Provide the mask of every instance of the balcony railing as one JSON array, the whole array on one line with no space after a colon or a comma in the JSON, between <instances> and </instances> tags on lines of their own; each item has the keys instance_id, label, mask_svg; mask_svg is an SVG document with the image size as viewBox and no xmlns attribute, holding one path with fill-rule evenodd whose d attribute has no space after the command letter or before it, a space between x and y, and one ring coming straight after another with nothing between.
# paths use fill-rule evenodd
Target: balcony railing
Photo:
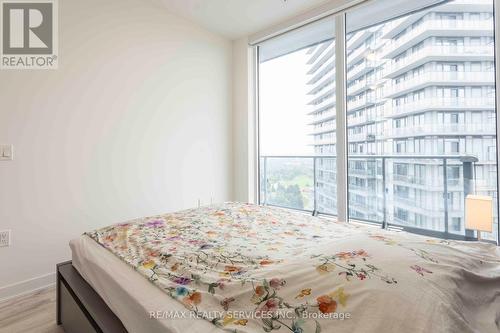
<instances>
[{"instance_id":1,"label":"balcony railing","mask_svg":"<svg viewBox=\"0 0 500 333\"><path fill-rule=\"evenodd\" d=\"M437 97L426 97L420 100L417 100L402 104L392 106L387 108L388 113L385 115L388 116L395 115L400 116L404 114L423 111L431 109L436 110L465 110L494 109L495 105L495 99L492 97L474 98L456 97L458 98L442 97Z\"/></svg>"},{"instance_id":2,"label":"balcony railing","mask_svg":"<svg viewBox=\"0 0 500 333\"><path fill-rule=\"evenodd\" d=\"M388 135L388 136L393 138L414 136L437 135L495 135L496 131L496 127L494 122L487 123L483 122L479 123L454 123L440 124L436 123L432 124L425 124L418 126L412 126L397 128L392 128Z\"/></svg>"},{"instance_id":3,"label":"balcony railing","mask_svg":"<svg viewBox=\"0 0 500 333\"><path fill-rule=\"evenodd\" d=\"M349 142L372 142L376 140L381 138L381 135L373 132L360 132L362 133L349 134Z\"/></svg>"},{"instance_id":4,"label":"balcony railing","mask_svg":"<svg viewBox=\"0 0 500 333\"><path fill-rule=\"evenodd\" d=\"M309 103L311 111L319 111L335 105L336 101L335 96L331 96L325 98L316 104Z\"/></svg>"},{"instance_id":5,"label":"balcony railing","mask_svg":"<svg viewBox=\"0 0 500 333\"><path fill-rule=\"evenodd\" d=\"M439 6L443 12L456 12L457 10L461 12L471 12L492 11L491 7L492 3L491 0L477 0L473 1L467 0L454 0L441 5ZM425 12L421 12L420 16L410 15L384 23L383 33L382 38L386 39L393 38L406 28L412 24L420 17L425 16ZM453 20L446 20L427 19L427 17L423 23L429 22L440 21L449 22ZM454 21L459 25L464 21L463 19ZM469 19L468 22L476 22L479 20L473 20Z\"/></svg>"},{"instance_id":6,"label":"balcony railing","mask_svg":"<svg viewBox=\"0 0 500 333\"><path fill-rule=\"evenodd\" d=\"M472 45L458 46L446 45L444 46L427 46L397 61L393 61L387 64L385 70L385 75L388 77L396 77L412 67L416 67L424 63L426 59L430 57L435 60L456 61L461 60L465 61L493 59L494 51L493 45Z\"/></svg>"},{"instance_id":7,"label":"balcony railing","mask_svg":"<svg viewBox=\"0 0 500 333\"><path fill-rule=\"evenodd\" d=\"M347 87L348 96L354 96L358 94L363 91L370 89L371 85L376 81L372 78L368 79L363 79L356 82L352 84Z\"/></svg>"},{"instance_id":8,"label":"balcony railing","mask_svg":"<svg viewBox=\"0 0 500 333\"><path fill-rule=\"evenodd\" d=\"M326 92L330 93L331 92L336 90L335 84L334 80L330 77L323 81L319 84L314 86L314 88L308 92L308 95L313 95L318 96L319 94L323 94Z\"/></svg>"},{"instance_id":9,"label":"balcony railing","mask_svg":"<svg viewBox=\"0 0 500 333\"><path fill-rule=\"evenodd\" d=\"M331 132L335 132L336 130L336 124L334 123L326 125L320 124L316 125L311 133L311 134L315 135L320 134ZM321 125L323 126L320 126Z\"/></svg>"},{"instance_id":10,"label":"balcony railing","mask_svg":"<svg viewBox=\"0 0 500 333\"><path fill-rule=\"evenodd\" d=\"M328 64L324 64L320 71L319 71L313 75L307 83L309 85L314 87L319 85L322 79L329 75L330 79L335 77L335 70L334 63L329 62Z\"/></svg>"},{"instance_id":11,"label":"balcony railing","mask_svg":"<svg viewBox=\"0 0 500 333\"><path fill-rule=\"evenodd\" d=\"M350 68L348 68L348 76L350 80L351 80L355 79L371 70L372 69L377 67L382 63L379 61L375 61L365 60L361 62L361 63Z\"/></svg>"},{"instance_id":12,"label":"balcony railing","mask_svg":"<svg viewBox=\"0 0 500 333\"><path fill-rule=\"evenodd\" d=\"M421 40L429 35L438 35L440 30L448 34L452 31L457 35L457 31L465 31L469 33L476 31L480 31L486 33L490 33L493 29L494 20L426 20L418 27L410 31L400 38L387 45L386 50L386 57L391 57L401 52L401 49L406 49L410 46L417 43ZM422 37L419 40L418 37Z\"/></svg>"},{"instance_id":13,"label":"balcony railing","mask_svg":"<svg viewBox=\"0 0 500 333\"><path fill-rule=\"evenodd\" d=\"M452 85L469 85L474 84L478 85L483 84L485 85L494 83L494 77L495 73L492 71L463 71L459 72L447 71L434 71L430 72L426 72L420 75L408 79L399 83L395 83L390 87L388 88L386 97L393 97L394 95L398 95L417 90L425 86L432 85L441 85L445 84Z\"/></svg>"},{"instance_id":14,"label":"balcony railing","mask_svg":"<svg viewBox=\"0 0 500 333\"><path fill-rule=\"evenodd\" d=\"M335 57L334 46L332 43L331 45L321 52L320 57L319 55L316 59L316 54L315 56L316 60L311 63L313 64L308 72L311 75L323 69L328 65L325 66L327 63L331 65L335 64Z\"/></svg>"},{"instance_id":15,"label":"balcony railing","mask_svg":"<svg viewBox=\"0 0 500 333\"><path fill-rule=\"evenodd\" d=\"M350 100L347 103L349 113L350 112L372 105L375 103L375 97L374 97L366 95L365 96Z\"/></svg>"},{"instance_id":16,"label":"balcony railing","mask_svg":"<svg viewBox=\"0 0 500 333\"><path fill-rule=\"evenodd\" d=\"M308 125L313 125L322 123L326 121L335 119L336 117L335 109L331 108L330 110L326 111L323 110L321 113L315 113L315 111L314 111L309 114L314 114L314 116L313 121Z\"/></svg>"},{"instance_id":17,"label":"balcony railing","mask_svg":"<svg viewBox=\"0 0 500 333\"><path fill-rule=\"evenodd\" d=\"M473 233L464 227L464 198L473 190L481 192L481 187L487 180L474 180L474 163L478 161L476 157L463 155L354 155L348 157L349 166L348 170L349 208L349 216L354 219L377 223L384 227L397 226L410 231L448 238L464 239L473 237ZM336 203L332 203L332 198L336 198L336 156L260 156L260 203L262 204L307 211L317 214L336 215ZM459 231L450 229L451 216L461 218L461 226ZM459 200L459 210L455 200ZM325 202L331 202L330 208ZM459 170L457 179L457 166ZM406 171L403 175L401 169Z\"/></svg>"}]
</instances>

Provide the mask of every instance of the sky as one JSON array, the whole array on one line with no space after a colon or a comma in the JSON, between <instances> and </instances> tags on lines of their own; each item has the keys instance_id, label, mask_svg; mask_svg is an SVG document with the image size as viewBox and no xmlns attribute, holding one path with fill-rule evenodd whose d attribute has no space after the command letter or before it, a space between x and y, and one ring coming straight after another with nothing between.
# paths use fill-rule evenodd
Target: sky
<instances>
[{"instance_id":1,"label":"sky","mask_svg":"<svg viewBox=\"0 0 500 333\"><path fill-rule=\"evenodd\" d=\"M260 152L262 156L283 155L313 155L313 138L310 134L313 130L313 125L306 125L312 121L313 117L306 114L312 110L312 106L306 104L314 98L306 92L313 88L306 85L309 78L307 74L309 67L306 63L308 59L307 48L260 64L259 70L260 82L259 90L260 94Z\"/></svg>"}]
</instances>

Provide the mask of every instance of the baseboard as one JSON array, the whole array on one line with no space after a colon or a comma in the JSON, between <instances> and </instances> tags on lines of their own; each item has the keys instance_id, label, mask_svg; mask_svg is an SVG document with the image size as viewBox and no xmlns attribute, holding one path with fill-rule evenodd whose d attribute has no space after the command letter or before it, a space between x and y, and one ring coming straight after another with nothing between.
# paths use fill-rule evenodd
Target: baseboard
<instances>
[{"instance_id":1,"label":"baseboard","mask_svg":"<svg viewBox=\"0 0 500 333\"><path fill-rule=\"evenodd\" d=\"M55 285L56 278L56 274L54 272L43 275L30 279L22 281L12 284L6 286L0 287L0 302L2 302L10 299L16 297L35 292L42 289Z\"/></svg>"}]
</instances>

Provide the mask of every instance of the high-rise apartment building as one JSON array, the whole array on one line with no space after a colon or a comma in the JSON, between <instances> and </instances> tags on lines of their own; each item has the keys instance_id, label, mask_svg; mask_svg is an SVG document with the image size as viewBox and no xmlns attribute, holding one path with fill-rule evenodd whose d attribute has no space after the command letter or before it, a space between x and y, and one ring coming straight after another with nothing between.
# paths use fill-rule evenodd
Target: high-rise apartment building
<instances>
[{"instance_id":1,"label":"high-rise apartment building","mask_svg":"<svg viewBox=\"0 0 500 333\"><path fill-rule=\"evenodd\" d=\"M464 196L470 192L497 197L496 170L496 149L493 20L491 0L455 0L347 35L347 119L349 214L351 218L380 222L384 219L393 224L451 233L464 234ZM334 41L328 41L308 49L310 110L316 155L335 155L336 139ZM317 209L323 212L336 214L336 173L335 158L319 159L317 167Z\"/></svg>"}]
</instances>

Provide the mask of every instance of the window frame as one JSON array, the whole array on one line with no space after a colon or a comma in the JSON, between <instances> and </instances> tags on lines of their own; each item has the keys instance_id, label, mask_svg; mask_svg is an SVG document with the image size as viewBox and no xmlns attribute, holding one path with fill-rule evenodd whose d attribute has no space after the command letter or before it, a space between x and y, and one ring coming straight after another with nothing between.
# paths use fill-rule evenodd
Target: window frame
<instances>
[{"instance_id":1,"label":"window frame","mask_svg":"<svg viewBox=\"0 0 500 333\"><path fill-rule=\"evenodd\" d=\"M354 1L353 5L341 7L330 14L324 15L308 22L304 22L303 26L328 17L335 17L335 63L336 69L335 76L336 98L336 137L337 213L336 220L348 223L352 221L360 221L359 219L349 218L348 186L349 188L348 174L349 144L347 138L347 86L346 73L347 69L346 30L346 19L347 13L358 5L378 0L369 0L365 1ZM495 73L495 97L496 119L495 123L496 143L497 195L500 196L500 170L499 166L500 158L500 113L500 93L497 93L500 86L500 13L498 16L496 10L500 11L500 0L493 0L493 11L494 29L493 34L494 50L493 69ZM253 61L253 76L254 108L255 152L254 185L254 198L259 205L261 201L260 162L260 129L259 116L260 112L259 89L259 45L255 43ZM420 229L412 227L404 227L411 232L441 238L442 232ZM471 239L466 236L456 236L451 233L446 234L451 239ZM498 219L499 228L496 243L500 244L500 214ZM382 228L389 228L384 214L384 219L382 223ZM281 34L297 28L293 26L283 30ZM497 200L497 211L500 213L500 200ZM377 225L380 224L369 221L361 221ZM319 215L332 216L325 213L320 213ZM395 98L394 103L402 102ZM457 96L460 98L460 91ZM386 169L383 164L382 169Z\"/></svg>"}]
</instances>

